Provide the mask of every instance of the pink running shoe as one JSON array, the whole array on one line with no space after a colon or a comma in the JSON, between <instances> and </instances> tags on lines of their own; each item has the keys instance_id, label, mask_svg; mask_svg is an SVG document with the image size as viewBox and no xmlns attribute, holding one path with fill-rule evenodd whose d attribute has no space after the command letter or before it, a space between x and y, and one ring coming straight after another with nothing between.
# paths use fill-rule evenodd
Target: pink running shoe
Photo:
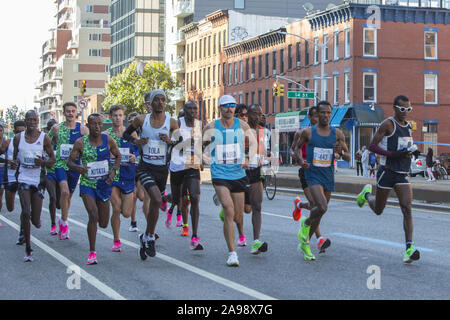
<instances>
[{"instance_id":1,"label":"pink running shoe","mask_svg":"<svg viewBox=\"0 0 450 320\"><path fill-rule=\"evenodd\" d=\"M61 225L62 229L61 231L60 229L60 240L63 240L70 239L70 235L69 237L70 232L69 227L68 225L64 226Z\"/></svg>"},{"instance_id":2,"label":"pink running shoe","mask_svg":"<svg viewBox=\"0 0 450 320\"><path fill-rule=\"evenodd\" d=\"M96 252L90 252L88 257L87 264L88 265L93 265L98 263L97 258Z\"/></svg>"},{"instance_id":3,"label":"pink running shoe","mask_svg":"<svg viewBox=\"0 0 450 320\"><path fill-rule=\"evenodd\" d=\"M199 238L195 237L194 236L191 240L190 245L190 249L193 250L203 250L203 246L202 245L199 241Z\"/></svg>"},{"instance_id":4,"label":"pink running shoe","mask_svg":"<svg viewBox=\"0 0 450 320\"><path fill-rule=\"evenodd\" d=\"M54 236L55 235L59 234L58 233L56 225L54 225L51 227L50 234L50 235Z\"/></svg>"},{"instance_id":5,"label":"pink running shoe","mask_svg":"<svg viewBox=\"0 0 450 320\"><path fill-rule=\"evenodd\" d=\"M160 209L161 210L165 212L167 209L168 202L163 201L161 204ZM167 192L165 190L163 195L164 197L167 196Z\"/></svg>"},{"instance_id":6,"label":"pink running shoe","mask_svg":"<svg viewBox=\"0 0 450 320\"><path fill-rule=\"evenodd\" d=\"M172 217L174 215L168 212L167 213L167 217L165 221L165 224L167 228L171 228L172 226Z\"/></svg>"},{"instance_id":7,"label":"pink running shoe","mask_svg":"<svg viewBox=\"0 0 450 320\"><path fill-rule=\"evenodd\" d=\"M331 245L331 243L330 239L326 238L322 238L318 243L318 244L319 253L324 253L327 248Z\"/></svg>"},{"instance_id":8,"label":"pink running shoe","mask_svg":"<svg viewBox=\"0 0 450 320\"><path fill-rule=\"evenodd\" d=\"M113 245L112 250L114 252L121 252L122 250L121 245L121 241L119 240L117 241L113 241Z\"/></svg>"},{"instance_id":9,"label":"pink running shoe","mask_svg":"<svg viewBox=\"0 0 450 320\"><path fill-rule=\"evenodd\" d=\"M178 215L176 216L177 218L176 227L182 227L183 225L182 219L182 215Z\"/></svg>"},{"instance_id":10,"label":"pink running shoe","mask_svg":"<svg viewBox=\"0 0 450 320\"><path fill-rule=\"evenodd\" d=\"M242 247L247 246L245 234L244 236L243 234L239 236L239 240L237 246Z\"/></svg>"}]
</instances>

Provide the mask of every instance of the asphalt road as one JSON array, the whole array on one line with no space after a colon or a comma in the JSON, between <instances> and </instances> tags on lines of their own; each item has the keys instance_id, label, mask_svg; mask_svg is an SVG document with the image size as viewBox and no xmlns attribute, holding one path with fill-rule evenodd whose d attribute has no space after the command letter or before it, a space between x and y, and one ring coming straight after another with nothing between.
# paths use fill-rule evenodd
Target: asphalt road
<instances>
[{"instance_id":1,"label":"asphalt road","mask_svg":"<svg viewBox=\"0 0 450 320\"><path fill-rule=\"evenodd\" d=\"M293 196L278 195L273 201L263 200L263 222L261 239L269 243L268 252L256 256L249 253L252 240L251 215L245 215L245 230L248 246L237 250L241 266L234 268L226 266L227 251L217 207L212 202L213 188L202 184L201 213L199 231L201 241L205 247L205 251L190 251L188 238L180 236L180 227L166 228L161 213L157 228L160 238L157 242L157 256L142 262L138 256L138 235L128 231L129 220L122 219L121 232L123 250L120 254L112 252L112 231L110 226L98 230L97 243L98 265L86 266L89 247L86 230L87 214L76 189L70 213L71 240L60 241L49 235L50 219L45 200L41 229L32 228L34 263L23 263L24 247L15 245L18 231L20 207L17 199L15 212L7 213L5 206L0 213L0 279L0 299L90 300L109 299L192 300L241 300L278 299L282 300L335 299L449 299L450 263L450 250L448 245L450 218L449 214L414 211L415 230L414 235L416 245L421 251L421 260L406 266L402 261L404 250L404 236L400 208L387 207L381 217L373 214L367 206L361 209L353 202L332 200L321 225L323 234L331 238L332 244L325 254L318 254L315 238L311 240L311 247L318 260L306 262L297 248L299 223L292 220ZM138 212L138 227L143 229L145 224L143 214Z\"/></svg>"}]
</instances>

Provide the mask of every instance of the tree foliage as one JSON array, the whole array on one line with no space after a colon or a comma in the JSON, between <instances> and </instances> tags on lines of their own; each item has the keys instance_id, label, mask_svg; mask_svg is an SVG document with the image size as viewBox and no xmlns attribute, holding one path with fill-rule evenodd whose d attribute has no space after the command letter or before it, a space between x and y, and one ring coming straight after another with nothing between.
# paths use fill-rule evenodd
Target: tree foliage
<instances>
[{"instance_id":1,"label":"tree foliage","mask_svg":"<svg viewBox=\"0 0 450 320\"><path fill-rule=\"evenodd\" d=\"M19 108L15 105L11 106L13 107L9 107L5 110L3 118L1 120L5 125L10 124L12 128L14 123L18 120L25 120L25 111L21 110L19 112Z\"/></svg>"},{"instance_id":2,"label":"tree foliage","mask_svg":"<svg viewBox=\"0 0 450 320\"><path fill-rule=\"evenodd\" d=\"M176 81L172 77L170 70L166 67L164 63L152 61L145 65L142 77L136 73L137 62L134 61L118 75L112 78L107 85L105 99L103 103L103 107L107 112L113 104L122 104L126 106L126 115L132 112L137 112L141 114L146 113L144 106L144 94L155 89L161 89L165 91L167 96L166 111L173 114L176 108L171 103L169 92L174 89L177 85Z\"/></svg>"}]
</instances>

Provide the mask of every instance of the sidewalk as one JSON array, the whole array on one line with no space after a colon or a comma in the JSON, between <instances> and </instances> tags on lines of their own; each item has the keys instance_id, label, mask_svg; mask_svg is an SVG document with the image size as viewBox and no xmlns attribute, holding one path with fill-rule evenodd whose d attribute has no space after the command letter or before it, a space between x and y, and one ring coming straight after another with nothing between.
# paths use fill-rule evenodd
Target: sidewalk
<instances>
[{"instance_id":1,"label":"sidewalk","mask_svg":"<svg viewBox=\"0 0 450 320\"><path fill-rule=\"evenodd\" d=\"M428 182L421 176L410 178L413 190L413 201L419 206L430 209L442 206L442 209L447 210L450 205L450 180L440 180L433 182ZM356 176L356 169L350 169L338 168L335 177L335 191L332 195L339 194L345 194L345 197L353 197L361 192L364 185L368 184L372 184L374 194L376 189L376 178L369 178ZM301 188L298 176L298 166L284 166L279 168L277 175L277 190L284 192L292 189L299 190ZM210 183L211 178L209 168L205 168L201 175L202 181ZM391 191L390 197L392 201L396 201L395 191ZM289 188L284 191L283 188Z\"/></svg>"}]
</instances>

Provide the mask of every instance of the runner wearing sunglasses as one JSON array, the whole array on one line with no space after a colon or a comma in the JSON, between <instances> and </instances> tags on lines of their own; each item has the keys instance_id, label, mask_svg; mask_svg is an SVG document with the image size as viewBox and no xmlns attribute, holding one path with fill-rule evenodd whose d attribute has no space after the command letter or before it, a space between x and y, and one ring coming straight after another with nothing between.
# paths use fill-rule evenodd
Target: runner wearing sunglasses
<instances>
[{"instance_id":1,"label":"runner wearing sunglasses","mask_svg":"<svg viewBox=\"0 0 450 320\"><path fill-rule=\"evenodd\" d=\"M395 98L393 107L394 111L394 116L385 120L375 134L369 147L369 150L380 155L380 165L377 175L377 181L376 196L371 195L372 185L366 185L362 191L357 197L357 205L362 208L367 201L374 214L381 215L385 207L391 189L395 190L403 216L403 223L405 235L406 249L403 259L404 263L410 263L420 258L420 252L416 249L412 240L413 234L413 219L411 210L412 194L412 188L407 176L410 169L411 157L412 151L415 151L411 134L412 128L410 124L406 119L408 114L412 109L409 99L405 96L400 95Z\"/></svg>"}]
</instances>

